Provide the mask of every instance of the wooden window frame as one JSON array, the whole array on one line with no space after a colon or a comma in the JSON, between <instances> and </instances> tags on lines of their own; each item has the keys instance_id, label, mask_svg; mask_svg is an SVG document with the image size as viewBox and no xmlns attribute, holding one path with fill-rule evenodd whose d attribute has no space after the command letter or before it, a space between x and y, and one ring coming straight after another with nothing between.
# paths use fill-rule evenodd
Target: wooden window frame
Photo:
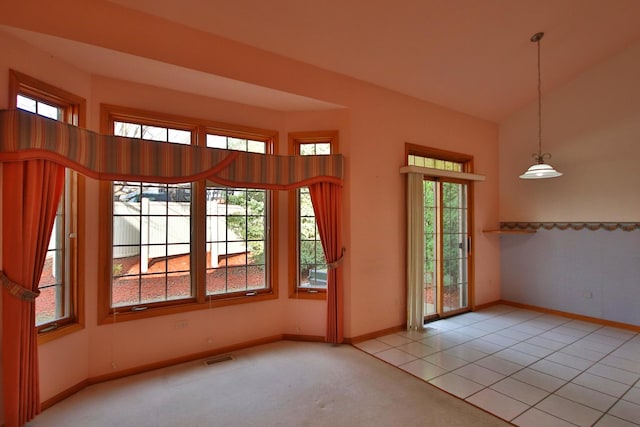
<instances>
[{"instance_id":1,"label":"wooden window frame","mask_svg":"<svg viewBox=\"0 0 640 427\"><path fill-rule=\"evenodd\" d=\"M460 172L473 173L473 156L456 152L428 147L418 145L409 143L405 143L405 165L408 165L408 159L410 155L426 157L451 162L461 163L464 169Z\"/></svg>"},{"instance_id":2,"label":"wooden window frame","mask_svg":"<svg viewBox=\"0 0 640 427\"><path fill-rule=\"evenodd\" d=\"M84 328L84 271L85 241L82 234L77 231L84 229L85 219L85 177L72 171L67 171L68 176L65 180L65 191L71 192L72 198L65 213L65 223L69 223L69 228L65 225L65 242L64 261L66 266L65 279L66 290L69 294L69 311L64 318L45 323L37 327L38 333L38 343L42 344L69 334ZM22 95L40 102L54 106L62 110L64 122L77 126L84 127L86 123L86 99L62 89L12 69L9 72L9 108L17 109L17 96Z\"/></svg>"},{"instance_id":3,"label":"wooden window frame","mask_svg":"<svg viewBox=\"0 0 640 427\"><path fill-rule=\"evenodd\" d=\"M192 276L192 297L184 299L145 304L146 308L142 310L132 310L133 306L111 308L112 251L112 182L100 182L100 206L99 263L102 267L99 276L98 305L98 323L102 324L133 320L211 308L269 300L278 299L277 254L277 223L278 213L276 200L277 192L268 191L268 234L265 249L267 253L266 277L269 285L267 289L256 292L239 292L222 295L206 295L206 254L205 250L206 232L206 183L204 179L193 183L191 192L192 216L191 268ZM101 132L105 134L113 134L113 121L120 121L188 130L192 131L192 144L206 147L206 134L222 134L236 138L260 140L266 142L266 154L273 154L278 141L278 132L276 131L224 123L101 103Z\"/></svg>"},{"instance_id":4,"label":"wooden window frame","mask_svg":"<svg viewBox=\"0 0 640 427\"><path fill-rule=\"evenodd\" d=\"M313 289L303 288L299 286L300 269L299 246L299 231L298 227L299 221L298 189L289 191L288 198L289 238L288 252L289 268L288 274L289 276L289 298L320 300L326 300L327 296L326 289ZM336 130L326 130L322 131L316 131L294 132L288 134L288 143L290 155L300 155L300 145L315 143L329 143L331 148L331 154L335 154L339 152L339 132Z\"/></svg>"}]
</instances>

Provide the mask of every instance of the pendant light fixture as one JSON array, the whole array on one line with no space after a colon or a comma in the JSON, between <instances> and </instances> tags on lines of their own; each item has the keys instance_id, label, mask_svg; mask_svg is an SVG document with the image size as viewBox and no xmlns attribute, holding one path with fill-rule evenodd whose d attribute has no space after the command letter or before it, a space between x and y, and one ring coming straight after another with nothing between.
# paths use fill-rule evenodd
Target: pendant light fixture
<instances>
[{"instance_id":1,"label":"pendant light fixture","mask_svg":"<svg viewBox=\"0 0 640 427\"><path fill-rule=\"evenodd\" d=\"M549 164L544 161L552 156L548 153L542 153L542 115L541 84L540 51L540 40L544 37L544 32L538 32L531 37L531 42L537 43L537 62L538 84L538 152L533 154L535 160L534 164L530 166L524 174L520 175L520 178L525 179L538 179L558 177L563 174L557 171Z\"/></svg>"}]
</instances>

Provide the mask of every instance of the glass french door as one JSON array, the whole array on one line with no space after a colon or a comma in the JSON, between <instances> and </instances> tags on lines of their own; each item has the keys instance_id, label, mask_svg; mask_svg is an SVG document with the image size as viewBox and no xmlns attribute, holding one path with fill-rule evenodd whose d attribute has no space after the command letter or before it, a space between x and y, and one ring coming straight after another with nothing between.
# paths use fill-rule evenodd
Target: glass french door
<instances>
[{"instance_id":1,"label":"glass french door","mask_svg":"<svg viewBox=\"0 0 640 427\"><path fill-rule=\"evenodd\" d=\"M423 183L424 205L424 245L425 249L424 284L424 307L425 319L432 319L468 310L470 239L469 232L468 184L462 181L425 177Z\"/></svg>"}]
</instances>

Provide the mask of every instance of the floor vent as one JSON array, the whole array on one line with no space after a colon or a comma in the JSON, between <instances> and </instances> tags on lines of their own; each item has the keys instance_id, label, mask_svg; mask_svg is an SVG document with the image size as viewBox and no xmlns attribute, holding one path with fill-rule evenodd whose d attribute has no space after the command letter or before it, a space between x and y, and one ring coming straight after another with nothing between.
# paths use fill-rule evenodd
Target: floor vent
<instances>
[{"instance_id":1,"label":"floor vent","mask_svg":"<svg viewBox=\"0 0 640 427\"><path fill-rule=\"evenodd\" d=\"M223 355L215 357L205 360L204 363L205 366L209 366L214 365L219 363L233 360L233 356L229 355Z\"/></svg>"}]
</instances>

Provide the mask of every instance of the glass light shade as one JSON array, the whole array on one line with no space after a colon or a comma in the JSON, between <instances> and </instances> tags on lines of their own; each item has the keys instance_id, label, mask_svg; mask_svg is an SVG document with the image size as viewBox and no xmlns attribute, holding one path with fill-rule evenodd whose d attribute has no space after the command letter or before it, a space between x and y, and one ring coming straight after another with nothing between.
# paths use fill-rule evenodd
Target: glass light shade
<instances>
[{"instance_id":1,"label":"glass light shade","mask_svg":"<svg viewBox=\"0 0 640 427\"><path fill-rule=\"evenodd\" d=\"M524 174L520 175L520 179L539 179L559 177L563 174L555 170L551 165L544 163L536 163L531 166L528 169Z\"/></svg>"}]
</instances>

